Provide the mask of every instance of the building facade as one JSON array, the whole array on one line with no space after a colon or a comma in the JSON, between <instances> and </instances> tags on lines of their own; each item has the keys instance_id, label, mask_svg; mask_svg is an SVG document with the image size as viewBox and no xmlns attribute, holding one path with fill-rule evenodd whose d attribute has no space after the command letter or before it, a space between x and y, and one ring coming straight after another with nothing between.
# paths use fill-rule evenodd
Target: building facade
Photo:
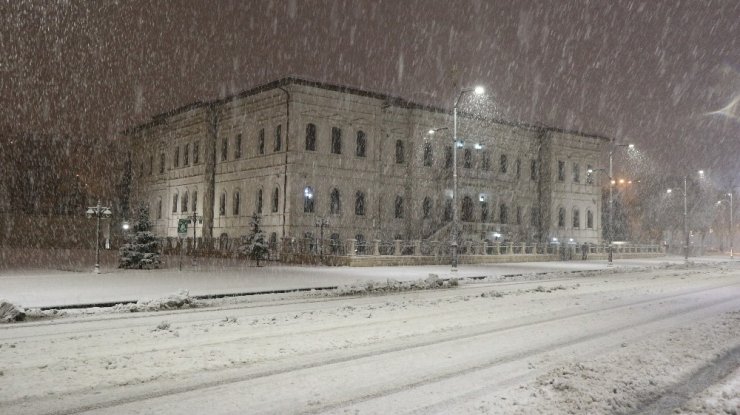
<instances>
[{"instance_id":1,"label":"building facade","mask_svg":"<svg viewBox=\"0 0 740 415\"><path fill-rule=\"evenodd\" d=\"M204 221L196 227L196 237L217 238L247 235L252 213L261 215L263 228L274 244L286 238L317 237L322 222L324 237L341 240L357 239L359 245L368 240L415 239L448 240L453 212L452 170L453 162L452 116L442 109L426 107L382 94L287 77L218 101L195 103L154 117L151 122L126 130L132 149L132 200L148 203L157 236L177 236L177 221L197 213ZM597 179L586 170L598 165L608 138L553 128L462 116L458 117L457 165L458 169L457 210L462 239L523 242L573 239L578 242L599 242L601 233L601 188Z\"/></svg>"}]
</instances>

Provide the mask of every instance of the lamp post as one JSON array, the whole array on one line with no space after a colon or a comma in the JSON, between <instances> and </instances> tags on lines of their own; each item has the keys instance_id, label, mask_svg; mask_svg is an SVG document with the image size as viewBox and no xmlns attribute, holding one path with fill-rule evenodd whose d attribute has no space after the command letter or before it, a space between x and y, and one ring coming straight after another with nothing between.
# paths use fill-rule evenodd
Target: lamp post
<instances>
[{"instance_id":1,"label":"lamp post","mask_svg":"<svg viewBox=\"0 0 740 415\"><path fill-rule=\"evenodd\" d=\"M192 217L191 215L190 220L193 225L193 234L192 257L192 266L196 266L197 264L195 252L196 246L196 223L202 223L203 217L198 215L194 206Z\"/></svg>"},{"instance_id":2,"label":"lamp post","mask_svg":"<svg viewBox=\"0 0 740 415\"><path fill-rule=\"evenodd\" d=\"M458 260L457 209L457 148L458 144L457 133L457 110L459 102L463 95L468 92L473 92L478 95L484 94L485 90L482 86L477 86L474 88L466 88L462 89L454 103L453 110L453 203L451 240L452 256L451 266L453 272L457 272Z\"/></svg>"},{"instance_id":3,"label":"lamp post","mask_svg":"<svg viewBox=\"0 0 740 415\"><path fill-rule=\"evenodd\" d=\"M733 246L734 233L733 210L733 195L732 191L726 194L729 198L729 238L730 260L734 259ZM718 201L717 204L721 204L721 201Z\"/></svg>"},{"instance_id":4,"label":"lamp post","mask_svg":"<svg viewBox=\"0 0 740 415\"><path fill-rule=\"evenodd\" d=\"M100 272L100 268L99 264L100 260L100 246L99 242L100 232L100 222L101 218L110 218L112 214L109 207L101 206L101 202L99 199L96 206L88 207L86 214L87 218L96 217L96 258L95 262L94 273L99 274Z\"/></svg>"},{"instance_id":5,"label":"lamp post","mask_svg":"<svg viewBox=\"0 0 740 415\"><path fill-rule=\"evenodd\" d=\"M615 144L612 138L609 154L609 170L608 174L609 178L609 191L608 212L607 234L608 250L608 262L607 266L613 266L613 225L612 221L613 209L613 188L615 184L613 177L613 154L617 147L627 147L630 149L634 149L634 144Z\"/></svg>"},{"instance_id":6,"label":"lamp post","mask_svg":"<svg viewBox=\"0 0 740 415\"><path fill-rule=\"evenodd\" d=\"M320 237L318 245L319 250L320 258L323 264L323 237L324 227L329 226L329 223L330 224L328 219L322 217L315 220L315 226L319 227L320 231Z\"/></svg>"},{"instance_id":7,"label":"lamp post","mask_svg":"<svg viewBox=\"0 0 740 415\"><path fill-rule=\"evenodd\" d=\"M684 239L684 258L685 262L688 262L690 239L688 227L688 220L687 197L687 185L688 175L684 175L683 180L683 217ZM698 173L701 178L705 177L704 176L704 170L699 170ZM667 193L672 193L672 189L667 189Z\"/></svg>"}]
</instances>

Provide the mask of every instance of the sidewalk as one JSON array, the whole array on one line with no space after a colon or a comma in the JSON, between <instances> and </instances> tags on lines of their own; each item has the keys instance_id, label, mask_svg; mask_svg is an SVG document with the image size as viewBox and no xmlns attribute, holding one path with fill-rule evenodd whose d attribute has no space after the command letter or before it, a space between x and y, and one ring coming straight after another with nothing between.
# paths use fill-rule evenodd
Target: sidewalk
<instances>
[{"instance_id":1,"label":"sidewalk","mask_svg":"<svg viewBox=\"0 0 740 415\"><path fill-rule=\"evenodd\" d=\"M359 281L395 279L401 281L424 279L432 273L444 278L455 276L459 278L579 270L600 270L608 267L604 260L575 261L540 262L481 265L461 265L456 273L452 273L449 266L364 267L360 268L312 266L269 265L259 268L242 264L235 264L228 267L205 264L193 267L187 263L180 272L176 269L156 270L129 270L107 269L101 274L48 270L0 270L0 298L25 307L46 307L133 301L157 298L185 289L192 295L205 295L261 292L275 290L317 288L349 284ZM633 267L654 266L665 263L683 263L683 257L670 256L660 258L619 260L614 262L615 267ZM689 259L694 262L728 262L728 257L702 257Z\"/></svg>"}]
</instances>

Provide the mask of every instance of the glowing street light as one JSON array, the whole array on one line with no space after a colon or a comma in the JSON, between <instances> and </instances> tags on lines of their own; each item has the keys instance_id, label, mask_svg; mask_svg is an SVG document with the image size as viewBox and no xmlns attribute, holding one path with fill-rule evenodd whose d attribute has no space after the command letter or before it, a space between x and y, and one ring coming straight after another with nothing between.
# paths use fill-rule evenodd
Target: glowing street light
<instances>
[{"instance_id":1,"label":"glowing street light","mask_svg":"<svg viewBox=\"0 0 740 415\"><path fill-rule=\"evenodd\" d=\"M99 238L100 240L100 218L109 218L113 215L109 207L101 206L101 202L99 199L96 206L88 207L86 214L87 218L96 218L96 260L94 270L96 274L100 273L99 259L100 249Z\"/></svg>"}]
</instances>

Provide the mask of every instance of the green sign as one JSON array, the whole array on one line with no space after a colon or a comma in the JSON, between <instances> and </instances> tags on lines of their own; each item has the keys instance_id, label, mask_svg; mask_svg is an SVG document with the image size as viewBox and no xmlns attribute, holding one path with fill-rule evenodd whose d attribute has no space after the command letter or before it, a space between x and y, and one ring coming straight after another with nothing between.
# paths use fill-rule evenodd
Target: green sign
<instances>
[{"instance_id":1,"label":"green sign","mask_svg":"<svg viewBox=\"0 0 740 415\"><path fill-rule=\"evenodd\" d=\"M188 230L188 224L190 220L188 219L179 219L178 226L178 234L186 235Z\"/></svg>"}]
</instances>

